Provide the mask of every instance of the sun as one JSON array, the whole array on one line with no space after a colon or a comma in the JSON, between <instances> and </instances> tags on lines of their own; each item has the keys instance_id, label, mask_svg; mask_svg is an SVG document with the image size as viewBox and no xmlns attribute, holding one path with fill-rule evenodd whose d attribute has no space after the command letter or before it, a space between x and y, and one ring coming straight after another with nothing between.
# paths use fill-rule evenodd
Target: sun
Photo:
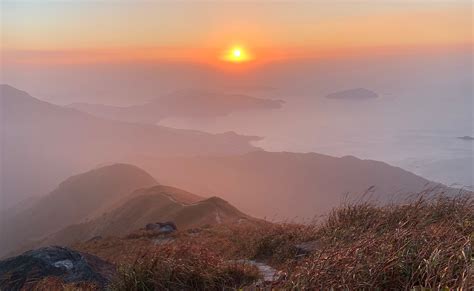
<instances>
[{"instance_id":1,"label":"sun","mask_svg":"<svg viewBox=\"0 0 474 291\"><path fill-rule=\"evenodd\" d=\"M242 54L241 50L238 48L234 48L232 54L233 52L233 57L236 58L240 58Z\"/></svg>"},{"instance_id":2,"label":"sun","mask_svg":"<svg viewBox=\"0 0 474 291\"><path fill-rule=\"evenodd\" d=\"M254 58L253 57L248 51L241 46L237 45L233 46L224 52L221 58L223 60L228 62L237 63L241 63L250 61Z\"/></svg>"}]
</instances>

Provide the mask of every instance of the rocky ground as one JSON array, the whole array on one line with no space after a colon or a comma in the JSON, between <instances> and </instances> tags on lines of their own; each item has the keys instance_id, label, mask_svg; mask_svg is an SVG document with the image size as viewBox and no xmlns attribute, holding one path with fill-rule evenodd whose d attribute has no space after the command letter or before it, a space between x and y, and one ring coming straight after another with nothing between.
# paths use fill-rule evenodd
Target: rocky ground
<instances>
[{"instance_id":1,"label":"rocky ground","mask_svg":"<svg viewBox=\"0 0 474 291\"><path fill-rule=\"evenodd\" d=\"M54 278L64 284L77 285L89 285L94 288L101 289L105 288L117 274L115 266L93 255L76 251L65 247L53 246L55 247L47 247L29 251L21 255L0 262L0 290L29 290L35 288L45 287L49 285L48 278Z\"/></svg>"}]
</instances>

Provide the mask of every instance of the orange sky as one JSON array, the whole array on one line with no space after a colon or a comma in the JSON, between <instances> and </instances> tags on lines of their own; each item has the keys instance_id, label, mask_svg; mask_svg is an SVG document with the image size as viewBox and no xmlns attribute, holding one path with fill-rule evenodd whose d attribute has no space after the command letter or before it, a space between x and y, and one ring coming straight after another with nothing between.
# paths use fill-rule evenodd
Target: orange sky
<instances>
[{"instance_id":1,"label":"orange sky","mask_svg":"<svg viewBox=\"0 0 474 291\"><path fill-rule=\"evenodd\" d=\"M420 47L424 49L472 44L472 6L469 1L437 2L431 1L417 2L405 0L391 1L356 1L346 2L332 1L292 2L280 3L265 1L239 2L181 2L127 1L93 2L89 1L59 2L34 0L27 3L22 1L2 1L2 52L6 61L44 63L73 63L115 61L185 60L218 64L223 61L221 55L233 46L240 45L253 55L253 62L264 62L293 57L316 57L358 51L370 51L377 47L392 48Z\"/></svg>"}]
</instances>

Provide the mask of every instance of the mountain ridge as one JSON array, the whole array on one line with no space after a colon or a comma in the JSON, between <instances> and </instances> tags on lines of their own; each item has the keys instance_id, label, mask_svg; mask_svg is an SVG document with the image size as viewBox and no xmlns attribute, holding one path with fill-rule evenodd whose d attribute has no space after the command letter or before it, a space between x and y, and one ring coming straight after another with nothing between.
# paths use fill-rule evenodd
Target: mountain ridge
<instances>
[{"instance_id":1,"label":"mountain ridge","mask_svg":"<svg viewBox=\"0 0 474 291\"><path fill-rule=\"evenodd\" d=\"M407 200L410 194L424 191L434 187L442 188L446 186L428 180L400 168L378 161L364 160L349 156L340 158L316 153L300 153L256 151L247 153L222 157L193 157L169 158L141 161L136 163L162 180L166 184L171 184L194 193L219 193L220 196L250 215L257 217L269 217L273 219L290 219L296 217L310 219L317 215L322 215L347 200L369 199L378 200L383 203Z\"/></svg>"},{"instance_id":2,"label":"mountain ridge","mask_svg":"<svg viewBox=\"0 0 474 291\"><path fill-rule=\"evenodd\" d=\"M235 112L251 110L279 109L285 101L280 100L264 99L242 94L234 94L197 90L181 90L160 96L142 105L134 105L125 107L101 104L79 103L73 103L67 106L100 117L116 120L149 124L155 124L162 119L170 117L201 118L210 118L227 115Z\"/></svg>"},{"instance_id":3,"label":"mountain ridge","mask_svg":"<svg viewBox=\"0 0 474 291\"><path fill-rule=\"evenodd\" d=\"M107 164L121 162L127 162L130 157L143 156L209 155L222 155L259 149L249 143L257 137L244 136L229 132L221 134L213 134L192 130L176 129L162 126L127 123L102 119L74 109L52 104L35 98L25 92L8 85L0 85L0 94L2 105L2 130L3 172L2 195L5 200L2 206L6 208L28 196L46 193L50 191L60 182L74 173L85 171L99 164ZM38 171L47 165L47 170Z\"/></svg>"},{"instance_id":4,"label":"mountain ridge","mask_svg":"<svg viewBox=\"0 0 474 291\"><path fill-rule=\"evenodd\" d=\"M38 238L58 230L70 224L81 222L102 209L106 209L132 191L157 184L156 180L143 170L135 166L123 164L115 164L85 172L71 177L59 184L57 188L47 195L39 199L31 206L16 212L10 217L6 217L6 222L1 230L2 241L0 243L1 249L0 254L30 239Z\"/></svg>"},{"instance_id":5,"label":"mountain ridge","mask_svg":"<svg viewBox=\"0 0 474 291\"><path fill-rule=\"evenodd\" d=\"M203 198L170 186L159 185L145 189L137 190L135 194L129 195L129 199L123 201L121 205L114 207L94 218L77 224L71 224L56 232L50 234L41 239L35 240L15 250L9 254L15 254L24 250L51 245L71 246L78 243L82 243L98 237L124 237L143 230L146 224L162 221L172 221L181 230L217 224L239 223L243 221L250 222L257 220L243 213L223 199L218 197ZM191 196L194 202L188 201ZM185 192L189 196L182 196Z\"/></svg>"}]
</instances>

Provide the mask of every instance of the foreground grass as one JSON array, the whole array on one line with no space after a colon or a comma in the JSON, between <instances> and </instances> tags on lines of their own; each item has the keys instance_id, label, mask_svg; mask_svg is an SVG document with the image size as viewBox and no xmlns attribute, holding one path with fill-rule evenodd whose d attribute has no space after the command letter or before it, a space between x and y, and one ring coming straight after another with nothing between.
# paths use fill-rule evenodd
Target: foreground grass
<instances>
[{"instance_id":1,"label":"foreground grass","mask_svg":"<svg viewBox=\"0 0 474 291\"><path fill-rule=\"evenodd\" d=\"M181 243L174 245L168 245L157 249L150 253L145 254L136 260L133 264L121 267L119 278L115 281L111 287L114 290L210 290L238 289L244 286L248 286L260 278L258 271L255 267L246 264L227 261L209 250L187 243Z\"/></svg>"},{"instance_id":2,"label":"foreground grass","mask_svg":"<svg viewBox=\"0 0 474 291\"><path fill-rule=\"evenodd\" d=\"M472 197L463 197L451 198L442 197L432 200L421 199L408 205L398 206L377 207L367 204L348 206L333 211L326 223L315 232L325 246L306 258L289 264L287 268L288 276L283 285L290 288L305 288L310 289L327 287L357 289L401 289L424 288L436 289L447 288L466 288L474 286L472 265L473 259L474 221L474 206Z\"/></svg>"},{"instance_id":3,"label":"foreground grass","mask_svg":"<svg viewBox=\"0 0 474 291\"><path fill-rule=\"evenodd\" d=\"M116 241L106 240L78 247L121 265L120 275L111 287L117 290L217 290L238 288L251 285L259 276L254 267L248 265L231 263L238 259L252 259L268 263L281 271L278 279L270 285L278 289L407 289L473 288L474 284L473 263L474 215L474 199L468 195L454 198L441 197L429 199L420 198L410 204L379 207L368 203L343 206L334 210L324 223L316 225L257 223L226 225L204 228L192 233L180 232L173 237L173 242L156 246L148 236L134 236ZM315 246L309 254L299 255L298 244L311 241Z\"/></svg>"}]
</instances>

